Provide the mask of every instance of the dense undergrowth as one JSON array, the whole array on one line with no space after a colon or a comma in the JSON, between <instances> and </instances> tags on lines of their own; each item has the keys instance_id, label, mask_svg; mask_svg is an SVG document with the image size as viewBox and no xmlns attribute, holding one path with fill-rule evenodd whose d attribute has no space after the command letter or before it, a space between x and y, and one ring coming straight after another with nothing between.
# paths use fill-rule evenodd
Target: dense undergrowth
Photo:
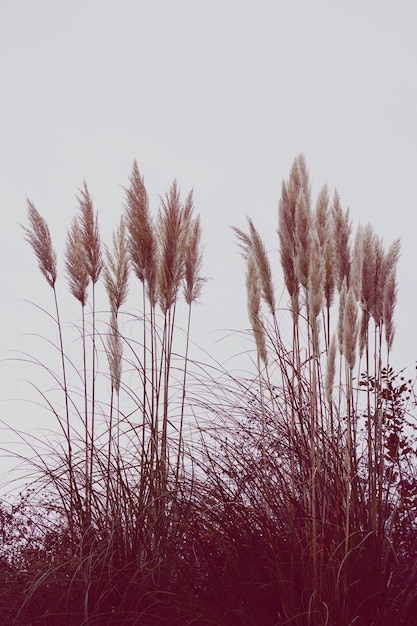
<instances>
[{"instance_id":1,"label":"dense undergrowth","mask_svg":"<svg viewBox=\"0 0 417 626\"><path fill-rule=\"evenodd\" d=\"M109 249L101 244L97 217L86 185L79 195L79 210L68 232L64 266L70 290L81 306L76 331L62 324L57 291L57 262L47 224L30 202L26 235L51 290L55 341L47 338L52 365L32 358L54 382L40 397L56 423L56 435L41 446L39 439L14 431L16 437L25 439L30 456L28 471L34 477L13 501L5 495L0 508L0 616L2 624L59 626L154 625L239 626L414 625L417 608L417 486L413 382L391 368L399 241L386 250L371 226L359 227L354 238L348 211L342 210L337 192L331 200L324 186L313 209L305 159L299 155L282 187L278 224L281 267L288 298L285 308L277 305L270 262L260 235L249 218L247 231L234 229L246 266L249 317L255 348L250 360L254 375L235 376L216 364L199 362L190 352L192 310L203 288L199 217L194 215L192 194L182 201L175 182L153 218L143 180L134 163L124 213ZM103 282L110 308L105 321L96 304L98 285ZM179 314L186 320L184 332L176 326ZM139 280L129 292L129 274Z\"/></svg>"}]
</instances>

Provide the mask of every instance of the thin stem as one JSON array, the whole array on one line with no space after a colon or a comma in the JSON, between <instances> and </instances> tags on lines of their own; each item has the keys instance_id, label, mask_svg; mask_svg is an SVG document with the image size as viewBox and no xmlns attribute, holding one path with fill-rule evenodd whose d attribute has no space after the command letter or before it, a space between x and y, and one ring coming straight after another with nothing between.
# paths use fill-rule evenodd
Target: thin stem
<instances>
[{"instance_id":1,"label":"thin stem","mask_svg":"<svg viewBox=\"0 0 417 626\"><path fill-rule=\"evenodd\" d=\"M69 522L71 535L74 536L74 527L73 512L75 508L74 495L74 476L72 456L72 442L71 427L69 405L69 394L68 389L64 347L62 331L57 294L55 285L54 283L53 290L55 307L59 339L62 372L63 376L63 383L65 407L66 423L67 456L68 460L69 483L70 493Z\"/></svg>"},{"instance_id":2,"label":"thin stem","mask_svg":"<svg viewBox=\"0 0 417 626\"><path fill-rule=\"evenodd\" d=\"M186 392L186 383L188 362L189 346L190 339L191 317L192 303L190 302L188 306L187 328L186 335L186 341L184 362L183 369L182 393L181 404L180 420L178 432L178 447L176 468L175 475L175 491L177 491L179 484L179 478L180 466L183 455L183 430L184 416Z\"/></svg>"}]
</instances>

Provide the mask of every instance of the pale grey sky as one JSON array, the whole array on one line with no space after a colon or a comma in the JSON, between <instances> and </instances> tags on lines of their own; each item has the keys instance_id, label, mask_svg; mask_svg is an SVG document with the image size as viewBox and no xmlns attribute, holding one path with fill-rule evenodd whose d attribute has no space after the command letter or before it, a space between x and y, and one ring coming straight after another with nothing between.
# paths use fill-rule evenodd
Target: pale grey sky
<instances>
[{"instance_id":1,"label":"pale grey sky","mask_svg":"<svg viewBox=\"0 0 417 626\"><path fill-rule=\"evenodd\" d=\"M215 330L247 327L244 269L229 226L243 226L248 213L267 241L279 294L282 287L275 232L281 183L298 152L305 153L315 193L326 181L331 192L337 187L344 207L349 206L354 224L371 222L387 246L398 236L403 241L399 270L399 300L396 313L397 331L393 359L396 366L412 366L417 356L415 273L417 218L417 72L416 5L414 0L385 1L245 0L70 0L0 0L0 177L1 235L3 299L0 349L3 356L8 349L25 348L24 333L44 331L43 322L23 298L51 308L51 295L16 222L26 222L26 197L30 198L49 224L58 252L62 252L66 230L76 209L75 193L86 179L107 241L118 221L133 160L137 159L155 212L159 199L175 177L184 194L194 187L196 210L201 213L205 254L205 273L213 279L207 284L195 322L195 334L209 348ZM2 366L1 397L19 396L23 389L19 370ZM70 320L72 301L66 293L61 263L62 297ZM7 420L13 408L2 402L0 418Z\"/></svg>"}]
</instances>

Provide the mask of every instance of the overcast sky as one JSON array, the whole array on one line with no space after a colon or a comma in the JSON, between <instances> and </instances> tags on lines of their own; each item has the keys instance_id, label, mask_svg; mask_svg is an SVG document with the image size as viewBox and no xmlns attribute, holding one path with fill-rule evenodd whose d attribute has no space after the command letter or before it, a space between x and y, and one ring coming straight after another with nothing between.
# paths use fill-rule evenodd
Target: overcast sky
<instances>
[{"instance_id":1,"label":"overcast sky","mask_svg":"<svg viewBox=\"0 0 417 626\"><path fill-rule=\"evenodd\" d=\"M235 245L231 225L244 227L246 214L251 215L269 247L279 295L282 289L275 230L281 184L299 151L305 153L315 194L326 181L331 192L337 187L343 207L349 206L354 224L371 222L387 246L397 237L402 239L394 364L412 367L417 357L416 300L415 286L417 215L417 37L417 6L414 0L293 1L197 0L0 0L0 184L2 276L3 297L0 351L5 357L7 350L25 347L24 333L43 331L40 319L24 298L50 308L52 297L16 222L26 222L26 198L30 198L49 224L58 253L62 251L67 228L77 207L75 196L85 178L102 224L103 238L108 239L119 218L133 160L137 159L154 210L175 177L184 195L193 187L196 210L201 213L205 254L205 273L210 277L195 322L195 334L208 349L218 330L247 327L244 267ZM18 397L23 391L18 370L2 366L1 397ZM0 417L7 420L14 410L3 402ZM71 306L62 280L63 307Z\"/></svg>"}]
</instances>

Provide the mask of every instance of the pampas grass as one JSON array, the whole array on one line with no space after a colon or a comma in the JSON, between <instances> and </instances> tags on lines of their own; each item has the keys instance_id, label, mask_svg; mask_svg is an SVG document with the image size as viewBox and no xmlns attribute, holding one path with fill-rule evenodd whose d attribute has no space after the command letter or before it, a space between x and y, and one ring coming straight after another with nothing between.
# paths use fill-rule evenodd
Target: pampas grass
<instances>
[{"instance_id":1,"label":"pampas grass","mask_svg":"<svg viewBox=\"0 0 417 626\"><path fill-rule=\"evenodd\" d=\"M235 229L247 266L247 284L250 322L255 333L255 324L261 324L262 337L269 339L262 346L262 361L275 363L282 370L278 379L272 379L269 369L258 370L260 391L258 400L260 475L265 475L265 460L268 456L268 423L274 424L270 437L279 439L281 451L287 449L287 456L279 455L279 469L275 468L272 476L283 472L281 509L287 512L289 529L297 529L296 510L303 509L304 538L298 537L310 559L310 570L313 583L311 601L319 595L326 611L316 618L339 624L347 605L339 605L340 615L333 614L325 588L332 580L327 578L329 571L338 572L332 598L344 593L346 602L350 592L348 573L345 568L367 532L375 545L387 547L392 538L386 535L387 521L391 515L399 487L393 478L392 467L386 456L386 445L394 446L395 437L387 438L389 419L380 402L392 346L394 308L384 303L386 292L392 305L396 302L395 268L399 257L399 241L394 242L386 252L371 226L359 227L353 248L350 240L351 228L349 213L342 210L339 196L335 191L332 209L328 209L328 193L325 186L319 194L315 212L311 214L308 175L304 158L298 157L294 162L288 181L282 184L278 228L281 264L293 322L292 342L284 346L281 336L273 340L275 320L260 314L259 277L254 271L251 234L255 228L249 219L249 233ZM362 386L357 386L360 370L356 374L356 367L364 369ZM362 619L357 615L345 615L346 623ZM271 487L266 488L264 478L262 492L269 500ZM325 552L330 536L334 551ZM269 511L274 508L269 501L262 508ZM335 331L338 335L339 357L336 350ZM310 605L306 612L312 620Z\"/></svg>"},{"instance_id":2,"label":"pampas grass","mask_svg":"<svg viewBox=\"0 0 417 626\"><path fill-rule=\"evenodd\" d=\"M126 569L125 584L134 584L138 565L143 579L148 567L153 581L170 575L171 564L161 565L184 514L179 505L187 499L183 485L185 462L184 424L188 413L186 394L191 310L201 294L205 279L202 275L201 229L199 216L195 216L191 192L182 203L179 189L175 181L161 203L156 219L152 219L143 180L135 163L126 193L126 209L112 238L112 248L105 246L103 260L98 221L86 183L77 198L79 209L68 230L65 252L65 266L69 291L81 305L79 368L75 365L77 358L69 355L58 313L56 257L47 224L30 202L28 212L30 229L25 227L26 238L33 248L43 274L54 292L60 341L58 348L62 359L63 381L60 385L65 401L65 436L67 451L54 462L36 463L40 484L56 496L56 510L63 513L63 532L69 531L68 561L66 565L73 581L68 587L68 596L82 592L85 623L94 623L99 608L116 592L110 586L113 574L106 578L104 568ZM182 361L173 350L178 343L175 315L181 294L188 309L188 326L184 343L185 355ZM128 282L130 268L142 284L142 313L131 315L122 310L129 296ZM37 576L22 607L33 607L41 589L51 585L58 571L54 566ZM106 332L99 331L95 299L101 277L109 300L109 319ZM92 591L98 568L103 572L100 594ZM67 384L68 372L81 382L79 390ZM126 323L132 323L140 332L126 336ZM78 586L81 580L85 580L85 590ZM59 407L54 413L60 423ZM127 601L120 611L127 611Z\"/></svg>"},{"instance_id":3,"label":"pampas grass","mask_svg":"<svg viewBox=\"0 0 417 626\"><path fill-rule=\"evenodd\" d=\"M59 320L57 259L47 224L31 202L28 206L29 227L23 227L42 273L53 292L61 371L57 375L53 364L42 364L65 401L55 405L49 392L40 390L41 398L58 422L58 432L45 440L14 431L15 437L26 442L32 455L30 490L10 507L0 501L0 529L3 533L0 611L3 623L88 626L117 624L245 626L249 624L311 626L346 624L413 626L417 607L417 499L416 444L410 414L416 405L412 381L393 371L390 360L394 339L399 240L386 249L371 226L359 227L353 236L349 212L343 209L339 194L322 187L314 204L305 157L299 154L282 184L278 216L279 259L273 261L251 217L245 229L233 228L244 263L250 336L254 347L246 374L193 358L192 312L204 289L200 218L195 212L192 192L183 198L174 181L153 215L143 177L135 161L125 193L125 207L109 247L101 243L98 218L85 182L78 198L78 211L69 228L64 256L68 289L80 305L77 342ZM95 292L103 286L108 299L108 312L97 312ZM184 332L177 328L177 314L183 306L187 316Z\"/></svg>"}]
</instances>

